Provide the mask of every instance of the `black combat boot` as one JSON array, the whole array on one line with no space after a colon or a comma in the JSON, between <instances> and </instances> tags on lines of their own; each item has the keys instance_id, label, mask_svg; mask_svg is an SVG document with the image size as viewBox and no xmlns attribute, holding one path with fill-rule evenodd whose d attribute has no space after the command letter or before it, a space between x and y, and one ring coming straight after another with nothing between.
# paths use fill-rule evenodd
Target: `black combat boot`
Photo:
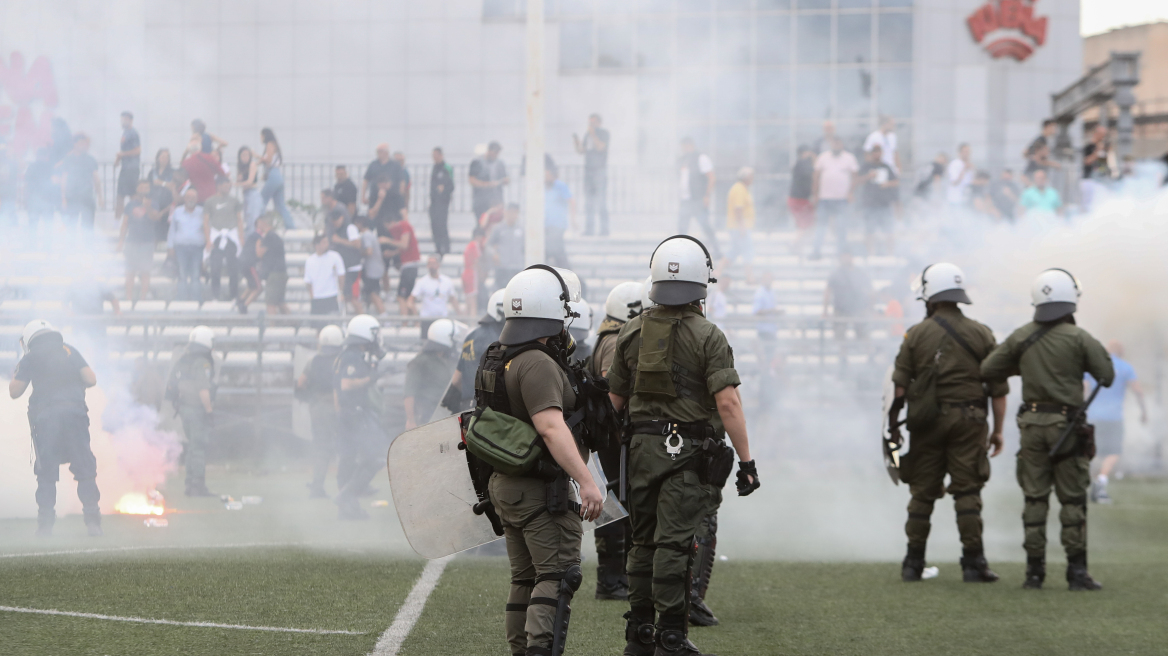
<instances>
[{"instance_id":1,"label":"black combat boot","mask_svg":"<svg viewBox=\"0 0 1168 656\"><path fill-rule=\"evenodd\" d=\"M1022 588L1026 589L1042 589L1046 572L1044 556L1027 556L1026 578Z\"/></svg>"},{"instance_id":2,"label":"black combat boot","mask_svg":"<svg viewBox=\"0 0 1168 656\"><path fill-rule=\"evenodd\" d=\"M711 654L703 654L687 637L687 617L683 615L675 615L671 616L663 615L658 619L656 637L656 650L653 656L715 656Z\"/></svg>"},{"instance_id":3,"label":"black combat boot","mask_svg":"<svg viewBox=\"0 0 1168 656\"><path fill-rule=\"evenodd\" d=\"M689 624L695 626L701 626L705 627L716 626L720 623L718 619L702 598L695 597L691 599L689 614Z\"/></svg>"},{"instance_id":4,"label":"black combat boot","mask_svg":"<svg viewBox=\"0 0 1168 656\"><path fill-rule=\"evenodd\" d=\"M964 582L995 582L999 580L999 576L988 568L988 564L983 552L980 550L964 550L963 556L960 562L962 569Z\"/></svg>"},{"instance_id":5,"label":"black combat boot","mask_svg":"<svg viewBox=\"0 0 1168 656\"><path fill-rule=\"evenodd\" d=\"M1094 591L1101 590L1103 586L1091 577L1087 570L1087 563L1086 552L1073 556L1069 556L1066 576L1069 586L1069 591Z\"/></svg>"},{"instance_id":6,"label":"black combat boot","mask_svg":"<svg viewBox=\"0 0 1168 656\"><path fill-rule=\"evenodd\" d=\"M650 608L630 610L623 615L626 620L626 646L623 652L623 656L653 656L655 650L654 631L655 609Z\"/></svg>"},{"instance_id":7,"label":"black combat boot","mask_svg":"<svg viewBox=\"0 0 1168 656\"><path fill-rule=\"evenodd\" d=\"M47 512L42 510L38 514L38 527L35 533L36 537L41 538L47 538L52 536L53 527L55 523L55 511L51 509Z\"/></svg>"},{"instance_id":8,"label":"black combat boot","mask_svg":"<svg viewBox=\"0 0 1168 656\"><path fill-rule=\"evenodd\" d=\"M596 600L618 600L623 601L628 599L628 579L624 572L623 564L620 558L605 557L599 560L597 571L597 582L595 596Z\"/></svg>"},{"instance_id":9,"label":"black combat boot","mask_svg":"<svg viewBox=\"0 0 1168 656\"><path fill-rule=\"evenodd\" d=\"M907 582L917 582L922 580L922 575L925 565L924 550L909 547L907 554L902 563L902 581Z\"/></svg>"}]
</instances>

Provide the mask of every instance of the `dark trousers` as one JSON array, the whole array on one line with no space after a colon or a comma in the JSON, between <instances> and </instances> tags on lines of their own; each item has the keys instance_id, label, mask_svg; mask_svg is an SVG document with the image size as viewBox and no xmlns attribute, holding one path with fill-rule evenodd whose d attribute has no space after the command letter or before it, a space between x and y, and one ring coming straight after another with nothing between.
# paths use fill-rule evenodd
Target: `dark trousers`
<instances>
[{"instance_id":1,"label":"dark trousers","mask_svg":"<svg viewBox=\"0 0 1168 656\"><path fill-rule=\"evenodd\" d=\"M212 298L218 299L221 287L221 276L225 264L229 280L229 292L232 299L238 298L239 288L240 272L237 254L237 248L234 242L227 240L225 248L214 247L210 255L208 263Z\"/></svg>"},{"instance_id":2,"label":"dark trousers","mask_svg":"<svg viewBox=\"0 0 1168 656\"><path fill-rule=\"evenodd\" d=\"M328 469L337 453L337 443L339 428L339 420L330 395L325 398L313 402L309 407L312 430L312 464L313 474L311 486L322 491ZM338 490L344 485L342 471L338 469ZM346 470L345 477L349 474Z\"/></svg>"},{"instance_id":3,"label":"dark trousers","mask_svg":"<svg viewBox=\"0 0 1168 656\"><path fill-rule=\"evenodd\" d=\"M686 234L688 230L691 219L696 220L706 236L705 244L713 259L717 260L721 257L716 235L710 220L710 212L701 199L680 201L678 234Z\"/></svg>"},{"instance_id":4,"label":"dark trousers","mask_svg":"<svg viewBox=\"0 0 1168 656\"><path fill-rule=\"evenodd\" d=\"M614 577L624 576L627 553L627 539L632 526L628 518L595 529L594 534L599 569ZM613 444L597 453L606 478L611 482L619 481L620 472L620 444Z\"/></svg>"},{"instance_id":5,"label":"dark trousers","mask_svg":"<svg viewBox=\"0 0 1168 656\"><path fill-rule=\"evenodd\" d=\"M604 236L609 235L609 216L607 204L607 172L605 168L597 171L586 172L585 183L585 195L584 204L586 221L585 228L585 234L590 235L594 233L594 219L599 218L599 235Z\"/></svg>"},{"instance_id":6,"label":"dark trousers","mask_svg":"<svg viewBox=\"0 0 1168 656\"><path fill-rule=\"evenodd\" d=\"M432 237L434 242L436 252L441 255L449 254L450 250L450 239L448 229L449 200L444 201L432 201L429 209L429 213Z\"/></svg>"},{"instance_id":7,"label":"dark trousers","mask_svg":"<svg viewBox=\"0 0 1168 656\"><path fill-rule=\"evenodd\" d=\"M387 440L376 415L366 410L342 410L340 420L338 477L341 471L346 472L345 480L336 501L342 510L359 510L359 496L366 490L377 473L385 467L385 451Z\"/></svg>"},{"instance_id":8,"label":"dark trousers","mask_svg":"<svg viewBox=\"0 0 1168 656\"><path fill-rule=\"evenodd\" d=\"M34 417L30 414L30 420L36 457L34 468L38 483L35 496L38 506L38 522L41 527L51 527L55 520L56 485L59 479L59 469L62 464L69 463L71 472L77 482L77 494L82 503L85 522L91 525L100 525L99 492L96 482L96 459L90 448L89 420L87 414L78 410L43 412Z\"/></svg>"},{"instance_id":9,"label":"dark trousers","mask_svg":"<svg viewBox=\"0 0 1168 656\"><path fill-rule=\"evenodd\" d=\"M546 226L545 229L545 261L554 266L567 269L571 269L566 251L565 235L566 228Z\"/></svg>"},{"instance_id":10,"label":"dark trousers","mask_svg":"<svg viewBox=\"0 0 1168 656\"><path fill-rule=\"evenodd\" d=\"M61 211L62 219L66 224L76 223L80 227L90 229L94 227L96 208L95 200L92 196L88 198L68 199L65 206Z\"/></svg>"}]
</instances>

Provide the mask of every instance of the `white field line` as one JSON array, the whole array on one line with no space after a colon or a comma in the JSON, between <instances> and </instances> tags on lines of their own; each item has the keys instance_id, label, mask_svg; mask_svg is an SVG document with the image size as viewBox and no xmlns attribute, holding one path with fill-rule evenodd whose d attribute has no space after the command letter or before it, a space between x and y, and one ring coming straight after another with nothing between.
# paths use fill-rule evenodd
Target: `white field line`
<instances>
[{"instance_id":1,"label":"white field line","mask_svg":"<svg viewBox=\"0 0 1168 656\"><path fill-rule=\"evenodd\" d=\"M426 602L436 586L446 566L453 556L448 556L429 561L389 627L379 638L370 656L396 656L403 643L418 620Z\"/></svg>"},{"instance_id":2,"label":"white field line","mask_svg":"<svg viewBox=\"0 0 1168 656\"><path fill-rule=\"evenodd\" d=\"M191 627L228 629L273 632L330 635L361 635L365 632L341 630L308 629L225 624L209 622L186 622L162 619L113 616L100 614L62 611L51 609L39 609L4 606L0 606L0 611L7 612L72 617L101 620L135 623Z\"/></svg>"},{"instance_id":3,"label":"white field line","mask_svg":"<svg viewBox=\"0 0 1168 656\"><path fill-rule=\"evenodd\" d=\"M283 547L302 546L311 548L318 546L305 543L281 542L271 543L248 543L217 545L167 545L119 547L37 552L25 552L0 554L0 559L55 556L60 555L73 555L154 550L187 550L210 549L226 549L264 547Z\"/></svg>"}]
</instances>

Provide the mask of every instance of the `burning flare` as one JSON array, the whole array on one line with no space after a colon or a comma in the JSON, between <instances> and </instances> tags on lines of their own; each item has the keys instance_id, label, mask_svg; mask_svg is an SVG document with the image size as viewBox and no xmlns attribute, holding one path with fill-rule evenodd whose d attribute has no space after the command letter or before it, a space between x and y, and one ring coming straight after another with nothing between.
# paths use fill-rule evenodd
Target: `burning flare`
<instances>
[{"instance_id":1,"label":"burning flare","mask_svg":"<svg viewBox=\"0 0 1168 656\"><path fill-rule=\"evenodd\" d=\"M115 506L115 511L122 514L137 515L163 515L165 511L163 495L156 491L151 491L145 494L137 492L128 493L122 496Z\"/></svg>"}]
</instances>

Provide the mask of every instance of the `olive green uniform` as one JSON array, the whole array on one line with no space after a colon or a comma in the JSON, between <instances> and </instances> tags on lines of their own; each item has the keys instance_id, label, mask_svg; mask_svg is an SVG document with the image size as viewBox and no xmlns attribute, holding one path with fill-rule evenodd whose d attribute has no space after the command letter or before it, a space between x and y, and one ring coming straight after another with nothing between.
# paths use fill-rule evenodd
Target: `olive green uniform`
<instances>
[{"instance_id":1,"label":"olive green uniform","mask_svg":"<svg viewBox=\"0 0 1168 656\"><path fill-rule=\"evenodd\" d=\"M512 579L506 610L506 634L513 654L524 654L529 647L551 649L559 583L557 576L581 561L582 521L579 515L571 512L556 515L546 512L546 481L542 478L506 475L496 472L491 477L489 485L490 498L503 525ZM548 408L573 409L577 400L565 373L549 355L536 349L519 354L507 364L504 378L513 416L527 422L531 422L531 416Z\"/></svg>"},{"instance_id":2,"label":"olive green uniform","mask_svg":"<svg viewBox=\"0 0 1168 656\"><path fill-rule=\"evenodd\" d=\"M177 409L183 425L184 437L183 461L186 472L186 488L190 489L205 486L206 452L210 441L211 415L205 408L201 399L201 392L206 391L210 393L214 383L214 371L209 350L202 346L191 343L176 366L178 394Z\"/></svg>"},{"instance_id":3,"label":"olive green uniform","mask_svg":"<svg viewBox=\"0 0 1168 656\"><path fill-rule=\"evenodd\" d=\"M932 426L912 432L910 450L901 461L900 476L909 486L911 496L905 528L910 554L923 559L935 502L947 492L953 497L959 534L966 555L983 552L980 492L990 477L987 440L988 432L986 397L981 378L980 363L997 345L989 327L966 317L954 304L937 305L933 316L946 322L976 353L976 358L962 346L932 317L908 329L896 360L892 380L899 387L910 389L910 383L935 366L936 398L941 412ZM1007 396L1009 389L1005 380L989 385L988 395L993 398ZM949 488L943 487L946 474L950 476ZM915 399L909 397L907 401L911 409Z\"/></svg>"},{"instance_id":4,"label":"olive green uniform","mask_svg":"<svg viewBox=\"0 0 1168 656\"><path fill-rule=\"evenodd\" d=\"M655 609L664 618L685 618L688 612L689 564L700 522L721 503L721 489L700 482L695 468L703 440L685 437L676 456L667 453L665 434L641 434L635 429L628 451L629 500L633 537L626 566L630 582L629 600L634 616L652 622ZM710 424L717 415L714 395L729 386L741 384L734 367L733 352L721 330L703 317L697 303L684 306L657 306L630 320L620 332L608 376L611 392L626 398L632 422L657 421Z\"/></svg>"},{"instance_id":5,"label":"olive green uniform","mask_svg":"<svg viewBox=\"0 0 1168 656\"><path fill-rule=\"evenodd\" d=\"M1109 386L1115 377L1112 362L1104 347L1086 331L1069 322L1058 324L1018 356L1019 345L1044 325L1033 322L1018 329L987 357L981 367L982 376L989 381L1003 381L1013 375L1021 375L1023 404L1016 419L1021 433L1021 448L1017 455L1017 479L1025 497L1023 520L1025 535L1024 546L1030 559L1045 555L1049 495L1053 486L1060 503L1061 540L1068 558L1085 554L1087 545L1086 520L1088 487L1090 483L1089 460L1082 452L1083 446L1073 433L1053 459L1049 453L1057 442L1073 411L1084 403L1083 386L1084 373L1089 373L1104 386ZM1067 410L1058 412L1034 411L1039 404L1063 406Z\"/></svg>"},{"instance_id":6,"label":"olive green uniform","mask_svg":"<svg viewBox=\"0 0 1168 656\"><path fill-rule=\"evenodd\" d=\"M598 594L619 595L628 582L624 573L627 553L627 541L630 523L626 518L598 528L593 532L598 564ZM619 331L625 323L607 316L598 329L598 337L589 362L589 371L596 376L603 376L609 369L615 354ZM608 447L596 453L607 478L614 481L619 475L620 465L621 445L615 439Z\"/></svg>"}]
</instances>

